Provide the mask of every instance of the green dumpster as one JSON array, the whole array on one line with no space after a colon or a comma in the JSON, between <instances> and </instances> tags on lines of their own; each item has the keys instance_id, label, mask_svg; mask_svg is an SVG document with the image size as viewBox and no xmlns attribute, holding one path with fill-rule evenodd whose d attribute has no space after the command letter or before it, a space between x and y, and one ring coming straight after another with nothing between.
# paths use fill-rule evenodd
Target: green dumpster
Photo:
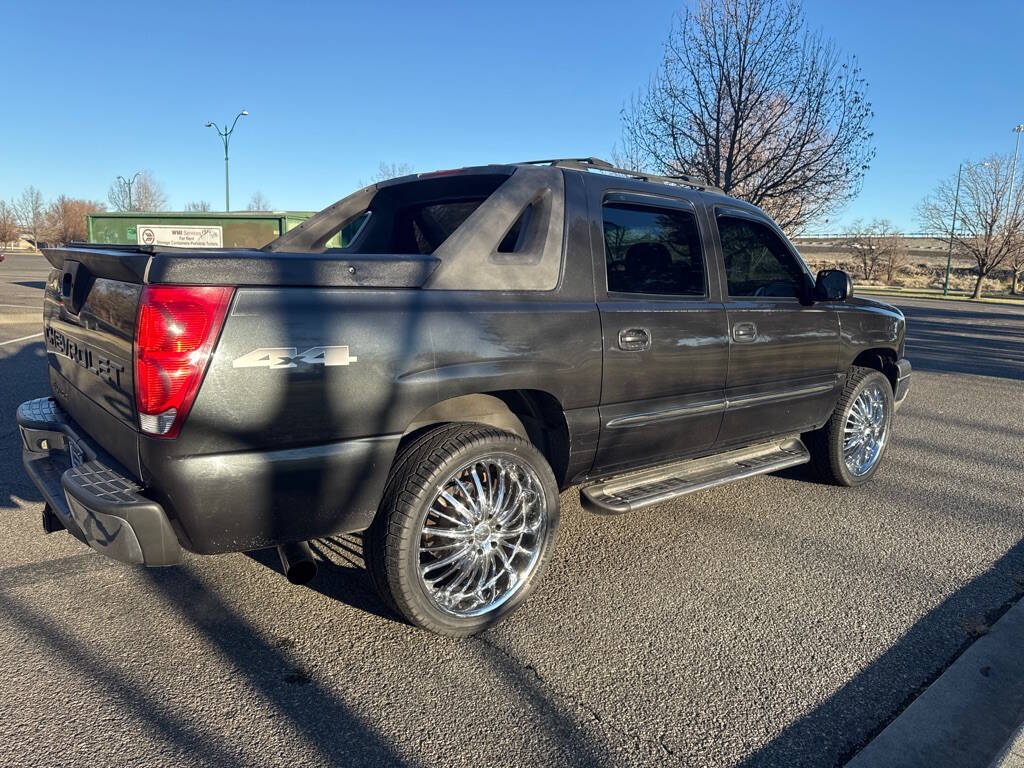
<instances>
[{"instance_id":1,"label":"green dumpster","mask_svg":"<svg viewBox=\"0 0 1024 768\"><path fill-rule=\"evenodd\" d=\"M92 214L87 217L88 242L93 243L225 248L260 248L315 214L307 211L276 211L266 212L107 212ZM328 242L328 247L339 247L338 237Z\"/></svg>"}]
</instances>

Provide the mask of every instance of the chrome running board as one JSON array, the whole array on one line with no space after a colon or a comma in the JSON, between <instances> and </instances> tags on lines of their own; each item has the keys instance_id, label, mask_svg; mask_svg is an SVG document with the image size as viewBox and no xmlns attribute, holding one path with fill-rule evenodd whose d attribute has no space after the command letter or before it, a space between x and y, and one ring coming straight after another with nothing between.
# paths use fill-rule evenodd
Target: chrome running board
<instances>
[{"instance_id":1,"label":"chrome running board","mask_svg":"<svg viewBox=\"0 0 1024 768\"><path fill-rule=\"evenodd\" d=\"M621 514L663 502L690 493L746 478L806 463L810 460L809 452L799 438L790 438L747 447L712 456L681 461L585 485L580 492L582 506L589 511L601 514Z\"/></svg>"}]
</instances>

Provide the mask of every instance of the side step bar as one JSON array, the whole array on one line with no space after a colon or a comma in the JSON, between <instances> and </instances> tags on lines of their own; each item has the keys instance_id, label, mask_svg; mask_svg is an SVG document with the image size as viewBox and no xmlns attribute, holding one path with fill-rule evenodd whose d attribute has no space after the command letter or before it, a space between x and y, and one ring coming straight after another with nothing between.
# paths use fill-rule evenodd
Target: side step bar
<instances>
[{"instance_id":1,"label":"side step bar","mask_svg":"<svg viewBox=\"0 0 1024 768\"><path fill-rule=\"evenodd\" d=\"M581 488L581 505L589 511L601 514L621 514L659 503L690 493L746 478L809 462L810 454L799 438L790 438L783 441L774 441L703 458L686 460L589 484Z\"/></svg>"}]
</instances>

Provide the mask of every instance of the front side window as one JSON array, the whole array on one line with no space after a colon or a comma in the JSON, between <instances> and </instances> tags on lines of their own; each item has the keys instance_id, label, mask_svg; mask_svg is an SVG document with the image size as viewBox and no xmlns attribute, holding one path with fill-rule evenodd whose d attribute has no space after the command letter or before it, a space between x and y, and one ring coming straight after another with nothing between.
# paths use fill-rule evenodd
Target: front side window
<instances>
[{"instance_id":1,"label":"front side window","mask_svg":"<svg viewBox=\"0 0 1024 768\"><path fill-rule=\"evenodd\" d=\"M616 202L604 204L603 212L608 288L609 292L657 294L687 296L703 296L705 292L705 270L696 218L692 212L669 208L659 208Z\"/></svg>"},{"instance_id":2,"label":"front side window","mask_svg":"<svg viewBox=\"0 0 1024 768\"><path fill-rule=\"evenodd\" d=\"M728 286L728 295L736 297L799 297L806 276L794 256L774 231L764 224L744 218L725 215L719 215L717 219Z\"/></svg>"}]
</instances>

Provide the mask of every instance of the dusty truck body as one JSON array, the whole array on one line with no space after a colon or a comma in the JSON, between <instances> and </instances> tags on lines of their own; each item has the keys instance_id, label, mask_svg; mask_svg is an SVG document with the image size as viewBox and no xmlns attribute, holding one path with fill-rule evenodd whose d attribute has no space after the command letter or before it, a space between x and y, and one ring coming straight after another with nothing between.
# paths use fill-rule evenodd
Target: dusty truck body
<instances>
[{"instance_id":1,"label":"dusty truck body","mask_svg":"<svg viewBox=\"0 0 1024 768\"><path fill-rule=\"evenodd\" d=\"M847 486L866 481L878 467L895 413L909 386L902 314L886 305L853 297L847 275L832 270L813 277L776 227L760 210L689 180L642 177L591 160L491 166L407 177L375 185L340 201L261 250L94 247L51 250L43 317L52 395L23 404L18 413L27 470L46 497L45 529L65 529L99 551L126 562L169 566L186 551L207 554L280 546L285 563L305 560L303 542L341 532L364 531L364 557L383 598L410 621L436 631L463 635L493 623L525 599L550 553L558 524L558 491L579 484L585 508L606 514L630 511L712 485L812 460L824 478ZM345 226L355 235L344 249L327 245Z\"/></svg>"}]
</instances>

